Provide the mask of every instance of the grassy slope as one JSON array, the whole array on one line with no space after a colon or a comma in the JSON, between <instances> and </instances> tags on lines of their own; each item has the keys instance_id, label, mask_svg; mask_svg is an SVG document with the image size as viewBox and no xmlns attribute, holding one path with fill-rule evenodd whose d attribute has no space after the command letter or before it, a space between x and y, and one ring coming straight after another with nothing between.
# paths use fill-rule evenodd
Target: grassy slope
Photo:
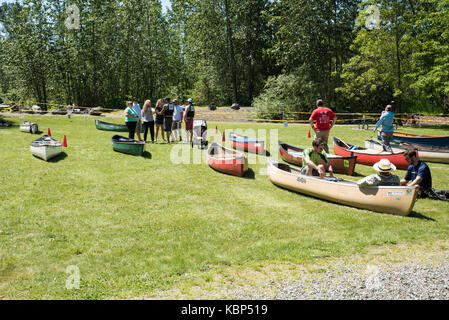
<instances>
[{"instance_id":1,"label":"grassy slope","mask_svg":"<svg viewBox=\"0 0 449 320\"><path fill-rule=\"evenodd\" d=\"M254 171L254 178L238 178L218 173L204 164L173 164L170 160L170 146L163 144L146 146L152 158L135 157L113 152L109 141L113 133L96 130L92 118L74 117L71 122L64 117L26 116L30 120L37 122L44 133L49 126L54 137L60 140L65 133L68 141L66 156L49 163L31 157L28 143L39 136L19 132L18 125L23 118L10 118L17 126L0 130L0 298L62 299L119 298L134 296L147 296L158 290L170 288L188 273L209 270L212 266L240 265L245 267L280 262L305 262L324 257L334 257L363 251L368 246L413 241L429 242L448 239L449 229L449 203L418 200L411 217L404 218L346 207L300 195L274 186L263 173L265 166L263 157L249 167ZM304 125L291 125L287 128L277 124L209 123L210 132L217 124L219 129L278 129L280 140L299 146L309 145L312 140L306 138L308 127ZM336 126L331 133L348 142L363 145L363 140L373 135L372 131L357 130L354 126ZM448 165L430 164L436 188L448 189L447 176ZM68 265L76 265L80 270L81 290L67 290L65 284L68 276L65 272ZM449 134L448 130L413 129L413 133ZM372 168L358 165L355 172L364 176L373 172ZM271 156L277 157L276 141L272 141ZM105 118L110 122L121 122L122 118Z\"/></svg>"}]
</instances>

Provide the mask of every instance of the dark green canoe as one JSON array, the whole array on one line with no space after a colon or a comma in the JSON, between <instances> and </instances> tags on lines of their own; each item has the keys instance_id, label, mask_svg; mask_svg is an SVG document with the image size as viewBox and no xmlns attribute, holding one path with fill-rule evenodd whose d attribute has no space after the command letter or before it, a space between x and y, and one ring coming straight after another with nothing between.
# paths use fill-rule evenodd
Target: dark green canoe
<instances>
[{"instance_id":1,"label":"dark green canoe","mask_svg":"<svg viewBox=\"0 0 449 320\"><path fill-rule=\"evenodd\" d=\"M114 135L111 139L112 145L113 150L124 153L135 155L142 155L142 154L144 150L145 142L141 141L134 140L129 138L118 135Z\"/></svg>"},{"instance_id":2,"label":"dark green canoe","mask_svg":"<svg viewBox=\"0 0 449 320\"><path fill-rule=\"evenodd\" d=\"M100 130L110 131L121 132L127 132L129 131L126 125L123 125L114 123L110 123L97 120L95 120L95 124L97 129ZM141 132L143 133L144 131L144 127L142 124Z\"/></svg>"}]
</instances>

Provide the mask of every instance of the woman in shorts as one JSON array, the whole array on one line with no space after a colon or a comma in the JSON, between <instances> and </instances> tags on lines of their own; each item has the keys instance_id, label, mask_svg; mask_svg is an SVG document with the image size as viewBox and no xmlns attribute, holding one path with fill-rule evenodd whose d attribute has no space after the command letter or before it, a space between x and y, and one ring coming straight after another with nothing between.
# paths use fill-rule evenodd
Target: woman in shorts
<instances>
[{"instance_id":1,"label":"woman in shorts","mask_svg":"<svg viewBox=\"0 0 449 320\"><path fill-rule=\"evenodd\" d=\"M157 140L159 131L160 129L163 141L165 141L164 136L163 126L164 120L164 116L162 112L163 108L162 99L158 99L155 109L156 118L155 123L156 126L155 141L157 144Z\"/></svg>"}]
</instances>

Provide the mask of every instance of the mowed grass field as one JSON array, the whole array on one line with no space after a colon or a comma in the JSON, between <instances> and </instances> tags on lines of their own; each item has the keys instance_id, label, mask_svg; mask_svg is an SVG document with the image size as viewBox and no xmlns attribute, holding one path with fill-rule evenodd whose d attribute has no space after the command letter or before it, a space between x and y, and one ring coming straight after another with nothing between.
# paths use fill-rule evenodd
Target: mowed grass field
<instances>
[{"instance_id":1,"label":"mowed grass field","mask_svg":"<svg viewBox=\"0 0 449 320\"><path fill-rule=\"evenodd\" d=\"M401 217L348 207L305 196L276 187L265 174L266 157L251 158L249 177L242 178L229 176L213 170L206 163L186 164L176 160L183 151L172 144L147 144L145 158L113 152L109 138L115 133L95 130L94 119L123 124L122 118L77 117L22 116L5 118L15 126L0 129L0 299L112 299L154 297L155 292L169 289L176 285L188 285L190 276L210 271L215 267L253 267L286 262L301 264L319 258L345 256L362 252L373 246L396 244L431 243L449 238L449 202L418 200L410 217ZM308 125L298 124L235 123L208 123L210 137L216 125L220 131L217 136L221 142L221 132L228 130L266 130L266 145L272 157L280 159L275 138L297 146L310 146L312 139L307 139ZM49 163L33 157L29 150L29 143L40 136L20 132L19 125L24 119L37 122L43 134L50 128L53 137L60 140L66 135L68 144L62 155ZM330 133L350 143L363 145L364 139L374 136L372 131L360 130L355 126L337 125ZM448 165L430 163L434 188L449 189ZM69 265L79 269L79 289L67 289L66 283L72 274L66 272ZM449 135L448 129L406 128L408 132ZM357 165L355 180L374 172L371 167ZM199 162L191 149L187 148L190 160ZM402 179L406 171L396 171Z\"/></svg>"}]
</instances>

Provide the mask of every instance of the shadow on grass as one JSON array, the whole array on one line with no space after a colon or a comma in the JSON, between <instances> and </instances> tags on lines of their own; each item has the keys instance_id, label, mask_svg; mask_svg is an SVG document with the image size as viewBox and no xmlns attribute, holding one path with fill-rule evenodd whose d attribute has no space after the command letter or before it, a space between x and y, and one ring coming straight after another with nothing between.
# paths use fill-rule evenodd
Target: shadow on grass
<instances>
[{"instance_id":1,"label":"shadow on grass","mask_svg":"<svg viewBox=\"0 0 449 320\"><path fill-rule=\"evenodd\" d=\"M270 157L271 155L271 153L267 150L263 150L265 151L261 154L267 157Z\"/></svg>"},{"instance_id":2,"label":"shadow on grass","mask_svg":"<svg viewBox=\"0 0 449 320\"><path fill-rule=\"evenodd\" d=\"M152 159L152 156L150 152L148 151L144 151L141 156L144 158L148 159Z\"/></svg>"},{"instance_id":3,"label":"shadow on grass","mask_svg":"<svg viewBox=\"0 0 449 320\"><path fill-rule=\"evenodd\" d=\"M68 156L65 152L62 152L62 153L56 156L55 157L48 160L46 162L52 163L56 163L64 159ZM40 160L44 161L46 161L34 155L33 156L33 157Z\"/></svg>"},{"instance_id":4,"label":"shadow on grass","mask_svg":"<svg viewBox=\"0 0 449 320\"><path fill-rule=\"evenodd\" d=\"M68 156L65 152L62 152L62 153L55 157L48 160L47 162L56 163L64 159Z\"/></svg>"},{"instance_id":5,"label":"shadow on grass","mask_svg":"<svg viewBox=\"0 0 449 320\"><path fill-rule=\"evenodd\" d=\"M427 220L435 222L439 222L438 221L434 219L423 215L414 211L411 211L409 215L407 217L420 219Z\"/></svg>"},{"instance_id":6,"label":"shadow on grass","mask_svg":"<svg viewBox=\"0 0 449 320\"><path fill-rule=\"evenodd\" d=\"M332 204L338 205L343 207L356 209L359 210L364 210L371 211L375 213L383 214L387 214L388 215L389 213L374 211L367 209L360 208L353 206L351 206L336 202L327 200L321 198L308 195L293 191L289 189L283 187L277 186L279 188L287 191L293 194L299 195L310 198L326 202ZM432 218L423 215L414 211L412 211L406 216L402 216L405 218L414 218L436 222L438 222L438 221Z\"/></svg>"},{"instance_id":7,"label":"shadow on grass","mask_svg":"<svg viewBox=\"0 0 449 320\"><path fill-rule=\"evenodd\" d=\"M250 168L248 168L248 169L244 176L243 177L243 178L248 179L253 179L254 181L255 177L255 172Z\"/></svg>"},{"instance_id":8,"label":"shadow on grass","mask_svg":"<svg viewBox=\"0 0 449 320\"><path fill-rule=\"evenodd\" d=\"M351 176L356 177L365 177L365 176L358 173L354 171L353 175Z\"/></svg>"}]
</instances>

